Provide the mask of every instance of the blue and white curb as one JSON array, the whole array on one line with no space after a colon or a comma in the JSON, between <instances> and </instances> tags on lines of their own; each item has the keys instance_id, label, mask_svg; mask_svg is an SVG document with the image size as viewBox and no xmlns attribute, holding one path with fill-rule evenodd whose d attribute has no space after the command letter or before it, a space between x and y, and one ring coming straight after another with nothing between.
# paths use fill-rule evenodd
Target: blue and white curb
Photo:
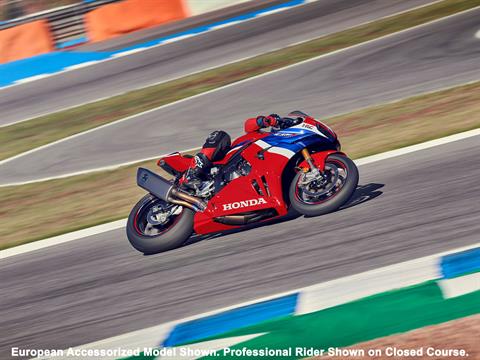
<instances>
[{"instance_id":1,"label":"blue and white curb","mask_svg":"<svg viewBox=\"0 0 480 360\"><path fill-rule=\"evenodd\" d=\"M91 65L129 55L163 45L206 33L211 31L249 21L256 18L291 9L317 0L293 0L256 11L243 14L221 21L211 23L207 25L195 27L188 30L130 46L119 50L107 52L85 52L57 51L0 65L0 88L33 81L60 73Z\"/></svg>"},{"instance_id":2,"label":"blue and white curb","mask_svg":"<svg viewBox=\"0 0 480 360\"><path fill-rule=\"evenodd\" d=\"M174 326L168 335L163 341L161 345L164 347L172 347L181 344L217 335L243 327L257 324L269 320L294 314L298 301L299 293L292 294L269 300L259 302L209 316L190 321L180 323Z\"/></svg>"},{"instance_id":3,"label":"blue and white curb","mask_svg":"<svg viewBox=\"0 0 480 360\"><path fill-rule=\"evenodd\" d=\"M201 314L183 319L80 346L74 349L151 348L172 347L274 319L291 315L299 315L319 311L379 293L407 287L431 280L438 280L445 298L461 295L480 290L480 242L473 245L369 271L276 295ZM215 340L189 345L193 349L221 349L260 335L255 334L244 336ZM451 277L466 274L468 275L454 278Z\"/></svg>"}]
</instances>

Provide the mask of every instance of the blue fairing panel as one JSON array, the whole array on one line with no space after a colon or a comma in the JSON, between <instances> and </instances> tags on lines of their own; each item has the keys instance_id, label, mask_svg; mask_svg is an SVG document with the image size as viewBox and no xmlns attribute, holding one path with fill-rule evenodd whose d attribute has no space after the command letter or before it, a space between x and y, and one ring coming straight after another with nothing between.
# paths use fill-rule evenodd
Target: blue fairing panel
<instances>
[{"instance_id":1,"label":"blue fairing panel","mask_svg":"<svg viewBox=\"0 0 480 360\"><path fill-rule=\"evenodd\" d=\"M320 136L313 132L307 130L295 128L289 128L284 130L273 132L268 136L261 140L265 142L272 146L284 148L296 152L300 151L304 148L314 144L321 144L330 145L333 143L330 139Z\"/></svg>"}]
</instances>

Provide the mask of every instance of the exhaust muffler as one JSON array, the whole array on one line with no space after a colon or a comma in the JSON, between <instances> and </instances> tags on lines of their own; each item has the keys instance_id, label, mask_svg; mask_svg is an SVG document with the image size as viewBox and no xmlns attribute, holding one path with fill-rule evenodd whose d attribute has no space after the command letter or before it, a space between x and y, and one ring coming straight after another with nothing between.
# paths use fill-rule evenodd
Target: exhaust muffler
<instances>
[{"instance_id":1,"label":"exhaust muffler","mask_svg":"<svg viewBox=\"0 0 480 360\"><path fill-rule=\"evenodd\" d=\"M158 198L168 202L189 208L195 212L199 211L201 212L205 210L208 205L201 199L186 193L176 187L170 182L159 175L147 169L139 167L137 173L137 185L152 194Z\"/></svg>"}]
</instances>

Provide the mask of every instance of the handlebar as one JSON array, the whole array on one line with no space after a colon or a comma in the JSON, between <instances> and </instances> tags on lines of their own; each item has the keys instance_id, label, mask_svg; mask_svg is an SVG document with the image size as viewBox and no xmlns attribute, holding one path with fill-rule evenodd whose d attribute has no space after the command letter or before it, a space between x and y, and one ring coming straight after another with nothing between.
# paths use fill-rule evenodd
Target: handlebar
<instances>
[{"instance_id":1,"label":"handlebar","mask_svg":"<svg viewBox=\"0 0 480 360\"><path fill-rule=\"evenodd\" d=\"M278 120L278 128L283 129L285 129L299 124L303 122L303 119L299 117L295 118L283 117L282 118Z\"/></svg>"}]
</instances>

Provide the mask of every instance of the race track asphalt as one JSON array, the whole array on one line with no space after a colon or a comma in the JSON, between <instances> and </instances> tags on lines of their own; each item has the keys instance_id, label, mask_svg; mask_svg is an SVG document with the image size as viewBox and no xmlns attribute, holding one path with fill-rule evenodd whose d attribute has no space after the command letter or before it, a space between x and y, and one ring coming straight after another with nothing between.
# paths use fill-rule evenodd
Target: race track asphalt
<instances>
[{"instance_id":1,"label":"race track asphalt","mask_svg":"<svg viewBox=\"0 0 480 360\"><path fill-rule=\"evenodd\" d=\"M221 29L199 36L114 60L6 89L0 89L0 125L7 124L48 113L72 106L121 93L133 89L185 75L246 57L257 55L271 50L347 28L394 13L432 2L434 0L322 0L283 12L266 16L244 23Z\"/></svg>"},{"instance_id":2,"label":"race track asphalt","mask_svg":"<svg viewBox=\"0 0 480 360\"><path fill-rule=\"evenodd\" d=\"M285 113L298 108L320 118L362 107L474 80L480 80L480 40L473 35L480 29L480 7L471 11L343 51L260 77L150 112L59 143L0 165L0 185L38 179L128 162L201 145L207 134L214 129L223 129L235 136L240 135L244 119L257 114Z\"/></svg>"},{"instance_id":3,"label":"race track asphalt","mask_svg":"<svg viewBox=\"0 0 480 360\"><path fill-rule=\"evenodd\" d=\"M476 243L480 232L480 181L480 136L365 165L360 167L360 188L352 206L331 214L314 218L299 218L285 222L199 242L168 253L145 257L131 248L122 230L108 232L34 252L3 259L0 266L0 359L8 358L12 345L24 348L66 348L230 305L407 260Z\"/></svg>"}]
</instances>

